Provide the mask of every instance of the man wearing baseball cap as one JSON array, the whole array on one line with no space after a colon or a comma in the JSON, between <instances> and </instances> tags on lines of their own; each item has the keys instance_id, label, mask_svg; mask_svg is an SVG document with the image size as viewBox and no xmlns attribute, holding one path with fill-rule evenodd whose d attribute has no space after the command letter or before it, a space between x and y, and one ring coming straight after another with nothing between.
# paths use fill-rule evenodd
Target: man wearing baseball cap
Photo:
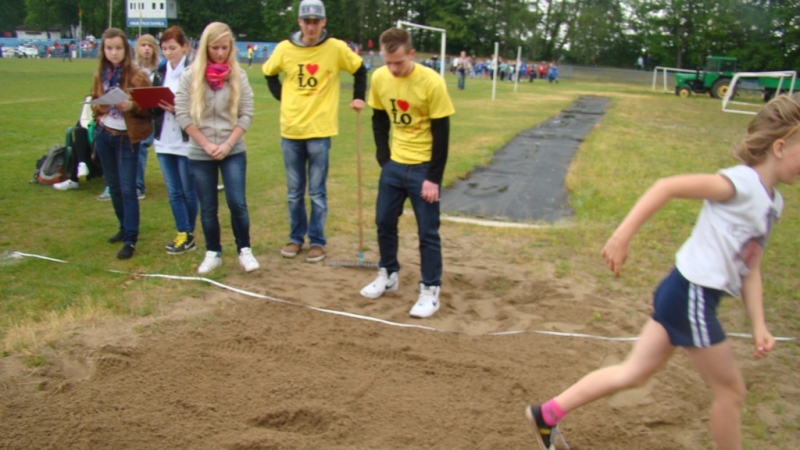
<instances>
[{"instance_id":1,"label":"man wearing baseball cap","mask_svg":"<svg viewBox=\"0 0 800 450\"><path fill-rule=\"evenodd\" d=\"M280 123L282 152L285 166L290 228L289 241L280 252L284 257L293 258L300 252L307 236L310 245L305 261L316 262L325 258L326 240L324 230L327 213L327 199L326 184L331 136L338 135L338 112L340 89L340 71L344 70L354 75L354 93L350 107L358 112L364 108L367 77L367 71L360 56L349 49L344 41L330 37L325 29L326 21L324 4L319 0L302 0L299 6L298 21L300 30L292 34L289 39L280 42L262 68L271 94L281 103ZM304 197L307 184L311 204L311 215L307 216ZM284 72L283 83L277 77Z\"/></svg>"}]
</instances>

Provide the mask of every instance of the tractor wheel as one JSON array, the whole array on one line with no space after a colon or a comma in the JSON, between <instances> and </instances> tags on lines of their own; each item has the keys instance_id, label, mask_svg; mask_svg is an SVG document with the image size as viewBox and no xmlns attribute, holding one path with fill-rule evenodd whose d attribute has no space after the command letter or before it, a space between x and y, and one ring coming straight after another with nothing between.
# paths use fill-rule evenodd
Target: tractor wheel
<instances>
[{"instance_id":1,"label":"tractor wheel","mask_svg":"<svg viewBox=\"0 0 800 450\"><path fill-rule=\"evenodd\" d=\"M687 98L691 96L691 90L687 87L683 86L685 87L681 87L676 90L676 95L682 98Z\"/></svg>"},{"instance_id":2,"label":"tractor wheel","mask_svg":"<svg viewBox=\"0 0 800 450\"><path fill-rule=\"evenodd\" d=\"M710 93L712 97L718 99L722 99L726 94L730 84L730 80L721 78L716 81L713 85Z\"/></svg>"}]
</instances>

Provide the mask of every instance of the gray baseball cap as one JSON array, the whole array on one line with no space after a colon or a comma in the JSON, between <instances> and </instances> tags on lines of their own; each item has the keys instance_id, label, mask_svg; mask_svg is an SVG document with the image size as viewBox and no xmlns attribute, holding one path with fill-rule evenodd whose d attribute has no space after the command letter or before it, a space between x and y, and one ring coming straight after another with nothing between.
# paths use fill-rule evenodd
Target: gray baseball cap
<instances>
[{"instance_id":1,"label":"gray baseball cap","mask_svg":"<svg viewBox=\"0 0 800 450\"><path fill-rule=\"evenodd\" d=\"M301 19L325 19L325 7L321 0L301 0L299 7L299 12L298 17Z\"/></svg>"}]
</instances>

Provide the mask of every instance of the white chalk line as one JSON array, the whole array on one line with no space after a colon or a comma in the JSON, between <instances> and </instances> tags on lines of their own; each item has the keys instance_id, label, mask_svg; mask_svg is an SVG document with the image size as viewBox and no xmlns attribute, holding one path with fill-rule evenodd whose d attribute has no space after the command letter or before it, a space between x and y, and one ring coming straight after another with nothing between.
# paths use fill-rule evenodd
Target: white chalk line
<instances>
[{"instance_id":1,"label":"white chalk line","mask_svg":"<svg viewBox=\"0 0 800 450\"><path fill-rule=\"evenodd\" d=\"M533 333L561 337L581 338L607 341L624 342L637 341L639 337L610 337L576 333L572 333L541 330L522 330L486 333L482 335L473 335L459 331L449 331L421 325L399 323L377 318L351 313L306 305L237 288L203 277L169 275L165 274L151 274L133 273L106 269L105 271L118 274L142 277L171 279L185 281L202 281L221 288L247 296L272 301L278 303L305 308L315 311L404 328L412 328L446 333L461 334L471 336L503 336ZM68 264L70 262L39 255L13 252L9 255L13 258L20 259L24 257L40 259L59 263ZM745 333L726 333L727 336L743 338L752 338L752 335ZM775 337L775 341L794 341L798 338L790 337Z\"/></svg>"}]
</instances>

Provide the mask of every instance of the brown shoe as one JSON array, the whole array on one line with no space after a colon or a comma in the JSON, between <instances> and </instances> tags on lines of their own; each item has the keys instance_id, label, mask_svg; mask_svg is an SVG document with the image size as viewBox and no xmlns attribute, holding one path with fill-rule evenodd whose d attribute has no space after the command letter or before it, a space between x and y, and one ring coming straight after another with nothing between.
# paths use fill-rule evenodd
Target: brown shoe
<instances>
[{"instance_id":1,"label":"brown shoe","mask_svg":"<svg viewBox=\"0 0 800 450\"><path fill-rule=\"evenodd\" d=\"M326 255L323 247L319 246L311 246L308 252L306 259L307 262L318 262L324 259Z\"/></svg>"},{"instance_id":2,"label":"brown shoe","mask_svg":"<svg viewBox=\"0 0 800 450\"><path fill-rule=\"evenodd\" d=\"M296 256L301 250L302 246L299 244L291 242L284 246L281 250L282 256L288 258L292 258Z\"/></svg>"}]
</instances>

